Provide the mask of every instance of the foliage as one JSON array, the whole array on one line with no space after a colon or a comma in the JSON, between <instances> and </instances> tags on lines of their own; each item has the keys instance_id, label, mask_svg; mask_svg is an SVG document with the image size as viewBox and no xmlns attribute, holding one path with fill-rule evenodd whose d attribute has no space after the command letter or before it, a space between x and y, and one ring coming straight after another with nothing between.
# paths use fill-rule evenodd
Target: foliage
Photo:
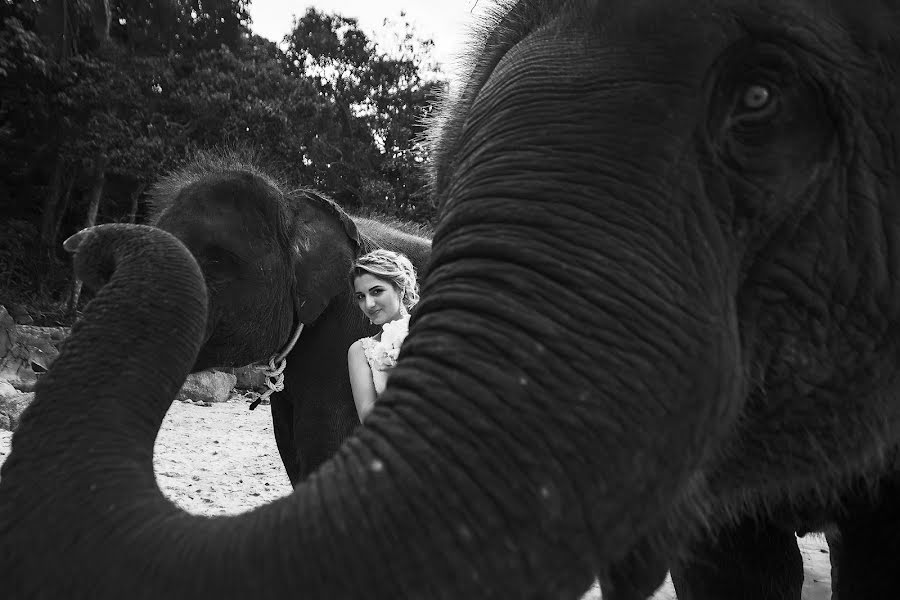
<instances>
[{"instance_id":1,"label":"foliage","mask_svg":"<svg viewBox=\"0 0 900 600\"><path fill-rule=\"evenodd\" d=\"M433 215L420 167L426 153L417 140L431 92L441 84L427 70L428 43L417 40L407 22L389 53L378 48L351 19L309 11L296 21L284 47L249 33L248 0L44 0L0 3L0 161L0 213L18 225L0 240L0 263L20 297L42 298L45 303L64 303L70 267L57 242L84 225L92 189L102 189L99 221L141 219L140 193L157 177L198 151L218 147L247 148L279 178L323 190L351 211L428 223Z\"/></svg>"},{"instance_id":2,"label":"foliage","mask_svg":"<svg viewBox=\"0 0 900 600\"><path fill-rule=\"evenodd\" d=\"M246 35L250 21L248 10L250 2L246 0L154 0L139 1L113 0L110 36L119 41L132 52L147 54L174 52L179 53L188 53L216 48L223 45L233 50L240 48Z\"/></svg>"},{"instance_id":3,"label":"foliage","mask_svg":"<svg viewBox=\"0 0 900 600\"><path fill-rule=\"evenodd\" d=\"M34 24L39 12L31 4L0 4L0 99L0 159L6 172L4 183L24 176L28 170L33 151L41 147L33 141L35 136L45 141L52 133L48 128L51 111L49 98L54 70L46 48L34 30Z\"/></svg>"},{"instance_id":4,"label":"foliage","mask_svg":"<svg viewBox=\"0 0 900 600\"><path fill-rule=\"evenodd\" d=\"M303 17L295 21L286 52L292 72L312 77L321 95L332 102L339 114L334 129L319 137L317 146L323 157L326 169L317 173L316 184L332 191L339 203L362 211L391 214L420 221L429 221L433 216L432 207L426 199L424 181L420 166L426 158L424 146L420 141L422 120L428 109L430 98L443 83L425 79L427 53L433 42L416 40L409 23L405 22L392 53L382 51L359 28L356 20L335 15L326 15L309 8Z\"/></svg>"}]
</instances>

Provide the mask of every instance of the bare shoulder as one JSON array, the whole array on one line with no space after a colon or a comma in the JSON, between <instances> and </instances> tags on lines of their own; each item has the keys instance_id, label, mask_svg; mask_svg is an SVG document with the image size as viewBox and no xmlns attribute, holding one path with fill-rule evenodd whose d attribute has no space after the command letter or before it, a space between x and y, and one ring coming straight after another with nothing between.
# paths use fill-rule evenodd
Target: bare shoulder
<instances>
[{"instance_id":1,"label":"bare shoulder","mask_svg":"<svg viewBox=\"0 0 900 600\"><path fill-rule=\"evenodd\" d=\"M364 354L364 350L361 338L351 344L348 350L348 360L352 360L359 357L365 358Z\"/></svg>"}]
</instances>

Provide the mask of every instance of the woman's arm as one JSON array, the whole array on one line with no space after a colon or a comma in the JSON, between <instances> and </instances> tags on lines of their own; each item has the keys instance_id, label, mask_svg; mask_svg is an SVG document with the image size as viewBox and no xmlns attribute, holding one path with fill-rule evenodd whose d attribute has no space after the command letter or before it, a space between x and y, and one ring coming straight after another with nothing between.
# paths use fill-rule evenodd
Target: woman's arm
<instances>
[{"instance_id":1,"label":"woman's arm","mask_svg":"<svg viewBox=\"0 0 900 600\"><path fill-rule=\"evenodd\" d=\"M350 347L348 351L348 367L352 393L361 424L375 405L376 393L370 367L365 356L361 341L357 340Z\"/></svg>"}]
</instances>

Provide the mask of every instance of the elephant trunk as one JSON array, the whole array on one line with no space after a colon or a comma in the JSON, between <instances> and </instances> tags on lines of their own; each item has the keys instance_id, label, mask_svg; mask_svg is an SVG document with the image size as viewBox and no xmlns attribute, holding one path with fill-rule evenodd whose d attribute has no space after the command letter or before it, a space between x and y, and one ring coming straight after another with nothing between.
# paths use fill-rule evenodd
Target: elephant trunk
<instances>
[{"instance_id":1,"label":"elephant trunk","mask_svg":"<svg viewBox=\"0 0 900 600\"><path fill-rule=\"evenodd\" d=\"M0 564L14 597L47 597L88 596L101 591L109 580L109 565L132 561L138 566L147 547L122 540L105 549L105 536L120 537L129 523L144 529L153 528L157 520L180 513L159 491L154 480L152 457L154 442L164 415L183 382L198 350L206 315L206 294L201 272L187 250L176 239L147 226L105 225L80 232L65 242L66 249L75 252L75 272L89 288L100 289L65 343L59 358L37 385L35 401L28 407L12 441L12 450L0 476Z\"/></svg>"}]
</instances>

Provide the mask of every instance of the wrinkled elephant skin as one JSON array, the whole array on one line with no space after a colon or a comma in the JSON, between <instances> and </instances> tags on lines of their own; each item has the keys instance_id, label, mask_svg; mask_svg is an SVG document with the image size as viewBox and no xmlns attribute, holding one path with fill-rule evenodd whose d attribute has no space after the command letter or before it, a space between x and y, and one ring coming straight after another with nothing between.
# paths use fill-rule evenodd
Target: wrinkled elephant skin
<instances>
[{"instance_id":1,"label":"wrinkled elephant skin","mask_svg":"<svg viewBox=\"0 0 900 600\"><path fill-rule=\"evenodd\" d=\"M0 478L0 579L20 596L99 598L578 598L598 573L625 595L647 590L621 574L656 578L660 555L671 564L682 599L720 593L711 565L726 552L761 558L753 584L768 598L797 598L792 530L832 525L839 599L893 598L893 565L899 564L896 469L900 422L900 215L899 4L885 0L653 0L522 0L503 4L477 44L462 87L440 112L432 131L433 189L441 210L421 299L388 387L366 423L288 497L237 517L201 518L185 514L163 499L152 476L152 442L167 406L198 351L222 359L230 339L214 339L221 315L196 310L204 284L184 247L162 233L113 229L86 241L80 268L101 291L26 410ZM276 330L254 352L284 343L293 295L283 295ZM134 383L80 366L107 354L123 357L108 368L133 374ZM316 273L290 276L273 252L259 277L314 281ZM161 251L149 254L135 249L134 235ZM136 344L131 353L109 352L116 343ZM308 301L298 312L317 312L325 303ZM207 287L218 284L201 259Z\"/></svg>"}]
</instances>

